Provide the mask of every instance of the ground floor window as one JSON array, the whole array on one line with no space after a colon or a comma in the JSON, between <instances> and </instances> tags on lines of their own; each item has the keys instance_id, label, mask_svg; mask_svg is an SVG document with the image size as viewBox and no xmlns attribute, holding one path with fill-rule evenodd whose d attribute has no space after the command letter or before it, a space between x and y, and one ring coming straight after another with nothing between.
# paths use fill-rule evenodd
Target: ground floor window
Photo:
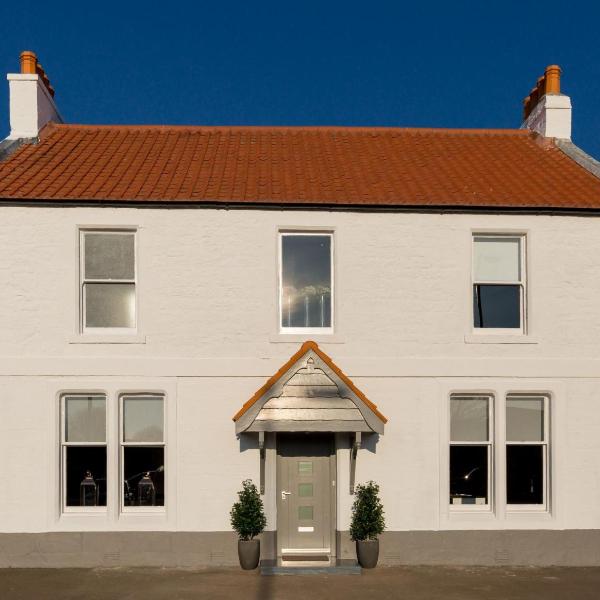
<instances>
[{"instance_id":1,"label":"ground floor window","mask_svg":"<svg viewBox=\"0 0 600 600\"><path fill-rule=\"evenodd\" d=\"M450 405L450 504L454 506L481 508L489 507L490 497L492 438L491 440L491 398L486 396L461 396L451 396Z\"/></svg>"},{"instance_id":2,"label":"ground floor window","mask_svg":"<svg viewBox=\"0 0 600 600\"><path fill-rule=\"evenodd\" d=\"M123 507L164 507L165 497L164 491L165 453L164 428L164 400L162 396L148 395L126 395L121 397L121 458Z\"/></svg>"},{"instance_id":3,"label":"ground floor window","mask_svg":"<svg viewBox=\"0 0 600 600\"><path fill-rule=\"evenodd\" d=\"M74 509L90 509L94 507L105 507L107 503L107 455L106 432L106 398L102 395L73 394L63 396L61 400L61 473L63 506L65 510Z\"/></svg>"},{"instance_id":4,"label":"ground floor window","mask_svg":"<svg viewBox=\"0 0 600 600\"><path fill-rule=\"evenodd\" d=\"M547 506L548 436L548 398L543 396L509 396L506 401L506 501L510 508L519 508L531 506L542 508Z\"/></svg>"}]
</instances>

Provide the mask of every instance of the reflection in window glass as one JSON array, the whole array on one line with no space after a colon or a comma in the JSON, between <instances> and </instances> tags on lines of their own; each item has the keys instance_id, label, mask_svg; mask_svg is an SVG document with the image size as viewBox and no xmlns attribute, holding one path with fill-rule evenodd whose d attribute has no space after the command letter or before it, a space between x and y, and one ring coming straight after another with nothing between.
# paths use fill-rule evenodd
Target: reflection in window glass
<instances>
[{"instance_id":1,"label":"reflection in window glass","mask_svg":"<svg viewBox=\"0 0 600 600\"><path fill-rule=\"evenodd\" d=\"M136 327L136 279L135 256L135 232L81 231L81 299L83 311L82 322L84 328L97 329L132 329Z\"/></svg>"},{"instance_id":2,"label":"reflection in window glass","mask_svg":"<svg viewBox=\"0 0 600 600\"><path fill-rule=\"evenodd\" d=\"M501 285L475 284L474 289L473 305L474 309L474 327L479 328L521 328L521 290L519 285Z\"/></svg>"},{"instance_id":3,"label":"reflection in window glass","mask_svg":"<svg viewBox=\"0 0 600 600\"><path fill-rule=\"evenodd\" d=\"M135 284L123 284L87 283L85 287L86 326L93 328L135 328Z\"/></svg>"},{"instance_id":4,"label":"reflection in window glass","mask_svg":"<svg viewBox=\"0 0 600 600\"><path fill-rule=\"evenodd\" d=\"M164 447L126 446L123 454L124 490L124 506L164 506Z\"/></svg>"},{"instance_id":5,"label":"reflection in window glass","mask_svg":"<svg viewBox=\"0 0 600 600\"><path fill-rule=\"evenodd\" d=\"M282 279L281 302L281 326L287 328L330 328L332 320L332 306L331 235L312 235L282 234L281 239L281 275Z\"/></svg>"},{"instance_id":6,"label":"reflection in window glass","mask_svg":"<svg viewBox=\"0 0 600 600\"><path fill-rule=\"evenodd\" d=\"M466 397L464 398L456 397L451 398L451 441L487 441L489 436L488 427L489 422L488 409L488 398Z\"/></svg>"},{"instance_id":7,"label":"reflection in window glass","mask_svg":"<svg viewBox=\"0 0 600 600\"><path fill-rule=\"evenodd\" d=\"M471 445L465 446L453 445L450 449L450 504L479 504L484 505L488 503L488 451L487 446Z\"/></svg>"},{"instance_id":8,"label":"reflection in window glass","mask_svg":"<svg viewBox=\"0 0 600 600\"><path fill-rule=\"evenodd\" d=\"M164 417L163 398L159 397L143 397L125 397L123 400L123 417L124 421L123 440L126 442L163 442L163 425Z\"/></svg>"}]
</instances>

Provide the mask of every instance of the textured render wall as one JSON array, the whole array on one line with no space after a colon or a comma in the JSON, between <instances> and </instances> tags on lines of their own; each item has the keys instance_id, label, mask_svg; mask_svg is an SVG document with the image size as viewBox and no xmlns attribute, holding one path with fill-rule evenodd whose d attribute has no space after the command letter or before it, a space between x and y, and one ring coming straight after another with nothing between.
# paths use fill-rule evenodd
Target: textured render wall
<instances>
[{"instance_id":1,"label":"textured render wall","mask_svg":"<svg viewBox=\"0 0 600 600\"><path fill-rule=\"evenodd\" d=\"M357 480L380 480L390 531L453 529L592 529L600 527L600 378L600 306L600 221L593 218L329 213L188 210L2 208L0 235L0 357L0 480L11 483L0 488L0 531L228 531L228 510L243 477L258 479L258 451L235 439L231 415L298 348L299 338L289 342L276 335L277 227L325 226L335 229L337 310L335 336L317 341L390 419L383 438L367 441L358 458ZM105 389L110 396L113 466L116 470L116 397L118 390L165 389L169 405L169 504L164 517L118 516L114 503L110 514L90 517L61 516L58 505L57 392L72 389ZM454 390L491 390L501 399L506 392L532 390L552 393L552 509L550 514L506 515L500 502L493 515L460 516L448 513L445 490L447 397ZM139 229L140 344L77 344L77 225L137 225ZM471 230L520 230L529 234L530 344L469 343ZM339 451L338 529L346 530L351 497L347 492L347 450ZM270 529L274 528L273 477L268 475L266 502ZM499 436L503 418L497 414L496 432Z\"/></svg>"}]
</instances>

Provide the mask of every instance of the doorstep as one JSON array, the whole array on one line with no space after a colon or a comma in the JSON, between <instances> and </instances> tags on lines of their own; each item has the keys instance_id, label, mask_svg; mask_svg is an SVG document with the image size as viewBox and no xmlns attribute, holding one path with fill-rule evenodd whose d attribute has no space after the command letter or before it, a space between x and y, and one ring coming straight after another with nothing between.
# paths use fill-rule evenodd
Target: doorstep
<instances>
[{"instance_id":1,"label":"doorstep","mask_svg":"<svg viewBox=\"0 0 600 600\"><path fill-rule=\"evenodd\" d=\"M321 574L344 575L361 575L361 568L355 560L345 560L337 559L334 564L327 563L325 564L320 564L316 561L296 561L291 565L292 561L270 560L262 560L260 564L260 571L261 575L317 575Z\"/></svg>"}]
</instances>

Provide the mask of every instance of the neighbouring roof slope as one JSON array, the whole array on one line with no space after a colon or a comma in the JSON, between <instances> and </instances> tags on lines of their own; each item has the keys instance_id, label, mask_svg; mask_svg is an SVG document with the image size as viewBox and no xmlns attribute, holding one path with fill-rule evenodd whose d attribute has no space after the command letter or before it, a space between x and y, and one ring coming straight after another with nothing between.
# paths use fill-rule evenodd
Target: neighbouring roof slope
<instances>
[{"instance_id":1,"label":"neighbouring roof slope","mask_svg":"<svg viewBox=\"0 0 600 600\"><path fill-rule=\"evenodd\" d=\"M50 124L43 129L39 144L25 144L0 163L0 200L115 202L182 202L222 204L377 206L600 209L600 180L565 154L552 142L526 130L468 130L330 127L218 127L112 126Z\"/></svg>"}]
</instances>

